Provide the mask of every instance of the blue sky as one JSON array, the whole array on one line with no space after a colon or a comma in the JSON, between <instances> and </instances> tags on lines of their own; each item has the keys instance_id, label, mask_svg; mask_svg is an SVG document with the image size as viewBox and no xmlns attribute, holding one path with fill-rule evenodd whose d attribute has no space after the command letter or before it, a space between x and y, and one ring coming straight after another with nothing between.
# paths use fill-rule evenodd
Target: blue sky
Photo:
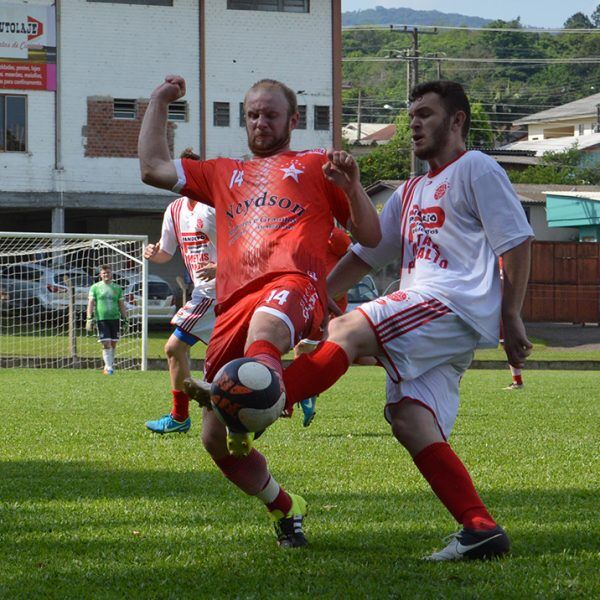
<instances>
[{"instance_id":1,"label":"blue sky","mask_svg":"<svg viewBox=\"0 0 600 600\"><path fill-rule=\"evenodd\" d=\"M454 0L450 2L443 0L342 0L342 10L347 11L372 8L376 6L383 6L387 8L401 7L424 10L435 10L493 19L509 20L521 16L521 24L542 27L561 27L567 18L577 12L582 12L589 16L600 3L600 0L583 1L577 0L502 0L501 2L485 0Z\"/></svg>"}]
</instances>

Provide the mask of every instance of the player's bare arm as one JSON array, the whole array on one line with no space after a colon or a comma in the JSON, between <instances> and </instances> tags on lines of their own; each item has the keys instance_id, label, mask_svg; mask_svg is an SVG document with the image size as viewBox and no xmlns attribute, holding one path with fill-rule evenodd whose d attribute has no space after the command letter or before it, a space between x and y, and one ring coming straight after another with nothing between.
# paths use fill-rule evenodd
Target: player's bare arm
<instances>
[{"instance_id":1,"label":"player's bare arm","mask_svg":"<svg viewBox=\"0 0 600 600\"><path fill-rule=\"evenodd\" d=\"M343 189L349 199L351 218L349 229L358 242L367 247L375 247L381 241L381 231L377 212L370 199L365 192L360 182L360 170L355 160L348 152L329 150L327 154L328 161L323 167L324 176L331 182Z\"/></svg>"},{"instance_id":2,"label":"player's bare arm","mask_svg":"<svg viewBox=\"0 0 600 600\"><path fill-rule=\"evenodd\" d=\"M327 286L328 294L334 299L342 295L372 270L370 266L350 250L341 258L329 274L327 278Z\"/></svg>"},{"instance_id":3,"label":"player's bare arm","mask_svg":"<svg viewBox=\"0 0 600 600\"><path fill-rule=\"evenodd\" d=\"M144 258L154 263L158 264L162 264L167 262L171 260L172 256L160 248L160 242L155 244L148 244L144 250Z\"/></svg>"},{"instance_id":4,"label":"player's bare arm","mask_svg":"<svg viewBox=\"0 0 600 600\"><path fill-rule=\"evenodd\" d=\"M177 173L172 161L168 146L166 133L168 109L169 104L179 99L185 95L185 80L177 75L168 75L163 83L156 88L152 93L149 105L144 116L138 142L138 154L140 161L141 178L144 183L163 189L172 190L178 180Z\"/></svg>"},{"instance_id":5,"label":"player's bare arm","mask_svg":"<svg viewBox=\"0 0 600 600\"><path fill-rule=\"evenodd\" d=\"M502 255L504 276L503 283L502 318L504 337L504 348L509 362L513 367L522 368L527 357L531 353L532 345L528 339L521 316L521 310L525 295L529 276L531 239L529 239Z\"/></svg>"}]
</instances>

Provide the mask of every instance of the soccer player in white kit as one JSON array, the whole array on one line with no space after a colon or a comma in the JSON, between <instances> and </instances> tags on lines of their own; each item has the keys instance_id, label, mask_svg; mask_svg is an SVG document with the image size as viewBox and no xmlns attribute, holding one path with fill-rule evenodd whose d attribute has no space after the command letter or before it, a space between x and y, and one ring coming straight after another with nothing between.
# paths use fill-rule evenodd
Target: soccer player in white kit
<instances>
[{"instance_id":1,"label":"soccer player in white kit","mask_svg":"<svg viewBox=\"0 0 600 600\"><path fill-rule=\"evenodd\" d=\"M184 389L184 380L190 376L189 359L190 348L198 341L208 344L215 322L214 306L215 300L216 250L215 214L213 207L181 197L170 204L165 211L160 242L146 246L144 257L154 263L165 263L171 259L179 247L185 265L194 284L191 298L176 314L170 323L176 327L164 347L168 361L172 390L173 405L171 411L158 419L147 421L145 426L151 431L161 434L180 432L185 433L190 429L189 398Z\"/></svg>"},{"instance_id":2,"label":"soccer player in white kit","mask_svg":"<svg viewBox=\"0 0 600 600\"><path fill-rule=\"evenodd\" d=\"M520 314L528 278L532 231L507 176L494 160L477 151L466 151L465 142L470 122L470 105L462 87L451 81L421 83L412 90L409 112L415 154L429 163L429 172L403 183L388 201L381 214L382 242L374 249L355 244L328 277L328 290L332 297L359 281L367 272L401 256L400 289L329 322L329 338L313 353L300 356L284 373L289 406L332 385L357 357L375 355L387 371L385 418L390 422L393 434L407 450L434 492L462 527L445 548L426 557L433 561L499 557L509 551L509 539L484 506L465 467L447 442L453 427L459 405L459 383L477 347L497 347L501 317L509 363L520 368L531 349ZM498 255L504 258L504 286L499 282Z\"/></svg>"}]
</instances>

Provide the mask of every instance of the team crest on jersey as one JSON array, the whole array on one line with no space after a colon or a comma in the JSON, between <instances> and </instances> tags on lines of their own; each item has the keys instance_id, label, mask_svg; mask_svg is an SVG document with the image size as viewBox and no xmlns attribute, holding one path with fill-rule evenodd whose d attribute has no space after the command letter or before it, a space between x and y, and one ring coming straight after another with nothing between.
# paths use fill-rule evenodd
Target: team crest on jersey
<instances>
[{"instance_id":1,"label":"team crest on jersey","mask_svg":"<svg viewBox=\"0 0 600 600\"><path fill-rule=\"evenodd\" d=\"M449 183L445 182L441 184L435 189L434 195L434 199L437 201L441 200L441 198L445 195L449 188Z\"/></svg>"},{"instance_id":2,"label":"team crest on jersey","mask_svg":"<svg viewBox=\"0 0 600 600\"><path fill-rule=\"evenodd\" d=\"M197 230L201 230L204 226L204 222L203 222L202 218L197 218L196 224L196 228Z\"/></svg>"},{"instance_id":3,"label":"team crest on jersey","mask_svg":"<svg viewBox=\"0 0 600 600\"><path fill-rule=\"evenodd\" d=\"M278 169L284 173L283 180L289 177L293 179L297 182L299 182L299 175L305 172L298 167L293 160L288 167Z\"/></svg>"}]
</instances>

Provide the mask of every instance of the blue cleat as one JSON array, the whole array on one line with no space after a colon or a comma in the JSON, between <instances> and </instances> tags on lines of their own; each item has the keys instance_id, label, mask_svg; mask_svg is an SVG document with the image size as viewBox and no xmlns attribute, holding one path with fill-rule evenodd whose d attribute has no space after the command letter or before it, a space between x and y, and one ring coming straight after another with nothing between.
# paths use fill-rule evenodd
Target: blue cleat
<instances>
[{"instance_id":1,"label":"blue cleat","mask_svg":"<svg viewBox=\"0 0 600 600\"><path fill-rule=\"evenodd\" d=\"M301 401L300 404L303 414L303 426L308 427L312 422L316 414L316 402L317 396L314 396Z\"/></svg>"},{"instance_id":2,"label":"blue cleat","mask_svg":"<svg viewBox=\"0 0 600 600\"><path fill-rule=\"evenodd\" d=\"M189 417L183 421L178 421L173 418L170 413L157 420L150 420L145 423L146 427L151 431L158 434L177 433L187 433L191 426L191 420Z\"/></svg>"}]
</instances>

